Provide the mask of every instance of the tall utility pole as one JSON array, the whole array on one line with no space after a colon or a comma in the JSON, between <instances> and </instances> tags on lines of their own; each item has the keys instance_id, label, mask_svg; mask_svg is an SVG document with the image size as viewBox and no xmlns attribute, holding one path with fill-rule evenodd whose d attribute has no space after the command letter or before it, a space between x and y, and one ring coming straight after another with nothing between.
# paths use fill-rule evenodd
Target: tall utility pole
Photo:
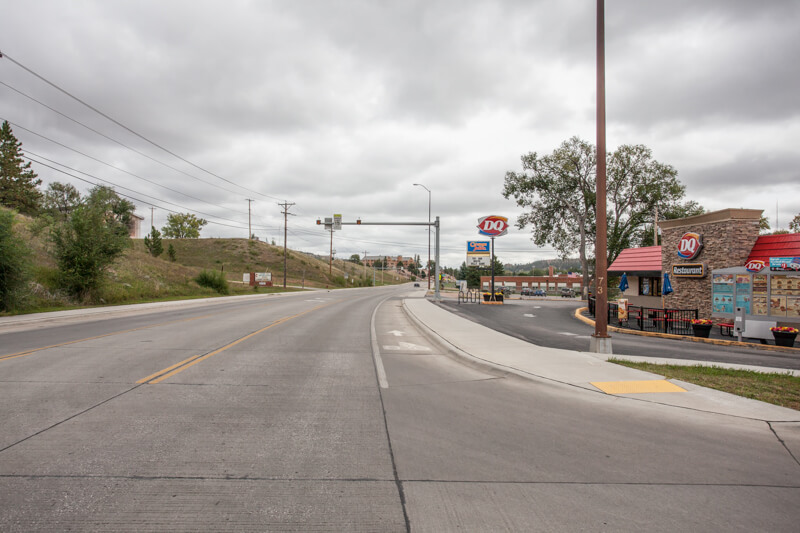
<instances>
[{"instance_id":1,"label":"tall utility pole","mask_svg":"<svg viewBox=\"0 0 800 533\"><path fill-rule=\"evenodd\" d=\"M251 221L251 202L255 200L250 199L246 199L247 202L248 200L248 240L252 238Z\"/></svg>"},{"instance_id":2,"label":"tall utility pole","mask_svg":"<svg viewBox=\"0 0 800 533\"><path fill-rule=\"evenodd\" d=\"M654 246L658 246L658 208L659 207L655 206L654 225Z\"/></svg>"},{"instance_id":3,"label":"tall utility pole","mask_svg":"<svg viewBox=\"0 0 800 533\"><path fill-rule=\"evenodd\" d=\"M155 227L154 226L154 211L155 207L151 207L151 228Z\"/></svg>"},{"instance_id":4,"label":"tall utility pole","mask_svg":"<svg viewBox=\"0 0 800 533\"><path fill-rule=\"evenodd\" d=\"M366 250L362 253L364 253L364 263L365 275L365 279L367 276L367 266L366 262L367 252Z\"/></svg>"},{"instance_id":5,"label":"tall utility pole","mask_svg":"<svg viewBox=\"0 0 800 533\"><path fill-rule=\"evenodd\" d=\"M286 288L287 284L287 235L289 208L294 205L294 203L285 202L282 204L277 204L283 208L282 214L283 213L285 218L284 225L284 253L283 284L283 288Z\"/></svg>"},{"instance_id":6,"label":"tall utility pole","mask_svg":"<svg viewBox=\"0 0 800 533\"><path fill-rule=\"evenodd\" d=\"M596 236L595 255L596 263L595 286L596 299L595 310L595 332L592 336L591 343L591 351L598 353L611 353L611 341L607 332L608 318L607 293L607 227L606 204L606 124L605 101L605 60L604 37L604 0L597 0L597 105L597 117L596 121L597 141L596 197Z\"/></svg>"}]
</instances>

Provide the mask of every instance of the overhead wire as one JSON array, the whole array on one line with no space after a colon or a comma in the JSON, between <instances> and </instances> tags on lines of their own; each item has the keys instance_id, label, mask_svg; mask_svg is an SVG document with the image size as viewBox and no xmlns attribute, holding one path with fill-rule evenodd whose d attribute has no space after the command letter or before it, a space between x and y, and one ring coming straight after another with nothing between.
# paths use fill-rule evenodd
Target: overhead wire
<instances>
[{"instance_id":1,"label":"overhead wire","mask_svg":"<svg viewBox=\"0 0 800 533\"><path fill-rule=\"evenodd\" d=\"M269 195L247 188L219 175L196 164L142 135L110 116L91 105L17 61L4 52L0 52L0 58L6 58L11 62L55 89L105 118L118 126L151 145L169 154L183 162L197 169L243 190L268 198L285 201L284 199Z\"/></svg>"},{"instance_id":2,"label":"overhead wire","mask_svg":"<svg viewBox=\"0 0 800 533\"><path fill-rule=\"evenodd\" d=\"M240 194L240 191L234 191L210 181L204 180L185 171L168 164L122 142L91 127L73 118L4 82L0 81L0 84L48 109L61 116L114 143L152 161L169 169L216 188L235 194ZM23 129L22 126L15 125Z\"/></svg>"},{"instance_id":3,"label":"overhead wire","mask_svg":"<svg viewBox=\"0 0 800 533\"><path fill-rule=\"evenodd\" d=\"M230 209L224 207L166 186L154 181L106 162L95 157L80 151L20 125L16 123L0 117L0 120L5 120L15 127L46 140L56 145L71 151L77 154L131 176L175 193L180 194L188 198L216 207L223 209ZM26 149L25 152L44 159L45 157Z\"/></svg>"},{"instance_id":4,"label":"overhead wire","mask_svg":"<svg viewBox=\"0 0 800 533\"><path fill-rule=\"evenodd\" d=\"M98 177L44 158L42 158L52 163L95 179L149 198L155 198L146 194ZM56 167L47 164L23 154L24 159L79 180L97 186L100 184L70 173ZM240 222L190 209L186 207L162 199L161 201L188 211L206 216L241 224ZM155 207L171 213L179 213L179 212L151 202L147 202L137 197L116 191L119 195L144 203L149 203ZM209 219L207 223L239 229L246 229L247 225L235 226L218 222ZM255 229L262 229L260 226Z\"/></svg>"}]
</instances>

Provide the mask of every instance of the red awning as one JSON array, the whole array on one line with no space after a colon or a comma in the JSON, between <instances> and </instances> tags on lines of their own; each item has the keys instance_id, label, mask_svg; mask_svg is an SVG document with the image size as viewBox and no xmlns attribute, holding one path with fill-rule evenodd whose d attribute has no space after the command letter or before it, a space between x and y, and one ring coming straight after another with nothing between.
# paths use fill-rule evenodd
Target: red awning
<instances>
[{"instance_id":1,"label":"red awning","mask_svg":"<svg viewBox=\"0 0 800 533\"><path fill-rule=\"evenodd\" d=\"M769 267L769 261L770 257L800 257L800 233L793 233L789 234L767 235L759 236L749 256L747 261L756 260L763 260Z\"/></svg>"},{"instance_id":2,"label":"red awning","mask_svg":"<svg viewBox=\"0 0 800 533\"><path fill-rule=\"evenodd\" d=\"M614 273L651 272L658 274L662 271L661 252L661 246L649 246L651 247L633 248L623 250L614 262L609 266L607 270Z\"/></svg>"}]
</instances>

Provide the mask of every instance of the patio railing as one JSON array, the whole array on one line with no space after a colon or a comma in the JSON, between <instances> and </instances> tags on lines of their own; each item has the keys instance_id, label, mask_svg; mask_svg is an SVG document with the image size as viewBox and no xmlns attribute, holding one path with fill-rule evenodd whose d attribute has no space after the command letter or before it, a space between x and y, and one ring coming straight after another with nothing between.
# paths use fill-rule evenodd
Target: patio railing
<instances>
[{"instance_id":1,"label":"patio railing","mask_svg":"<svg viewBox=\"0 0 800 533\"><path fill-rule=\"evenodd\" d=\"M608 302L608 324L626 328L683 335L693 335L691 320L698 318L698 309L675 309L653 308L632 305L628 305L627 319L620 320L618 313L618 303ZM589 313L595 317L595 303L594 298L589 298Z\"/></svg>"}]
</instances>

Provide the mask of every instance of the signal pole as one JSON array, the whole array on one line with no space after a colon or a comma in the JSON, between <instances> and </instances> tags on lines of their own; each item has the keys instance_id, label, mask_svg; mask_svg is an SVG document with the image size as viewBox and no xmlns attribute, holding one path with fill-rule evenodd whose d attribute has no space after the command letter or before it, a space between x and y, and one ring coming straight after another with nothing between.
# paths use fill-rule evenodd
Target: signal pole
<instances>
[{"instance_id":1,"label":"signal pole","mask_svg":"<svg viewBox=\"0 0 800 533\"><path fill-rule=\"evenodd\" d=\"M287 284L286 280L287 278L287 244L288 222L289 208L294 205L294 203L285 202L282 204L277 204L283 207L283 213L285 218L284 229L284 257L283 280L283 288L286 288Z\"/></svg>"}]
</instances>

